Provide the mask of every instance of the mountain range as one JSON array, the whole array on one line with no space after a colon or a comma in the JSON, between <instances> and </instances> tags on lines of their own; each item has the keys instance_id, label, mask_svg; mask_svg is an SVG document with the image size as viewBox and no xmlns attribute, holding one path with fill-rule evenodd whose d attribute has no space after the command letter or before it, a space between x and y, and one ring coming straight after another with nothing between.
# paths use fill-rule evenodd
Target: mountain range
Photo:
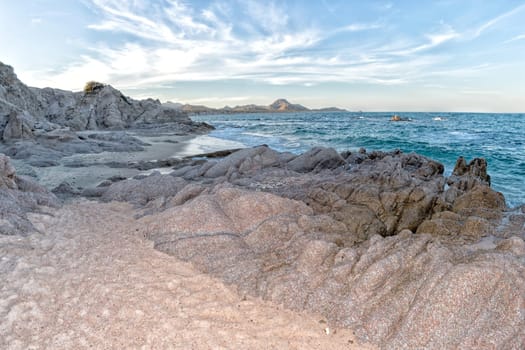
<instances>
[{"instance_id":1,"label":"mountain range","mask_svg":"<svg viewBox=\"0 0 525 350\"><path fill-rule=\"evenodd\" d=\"M196 105L167 102L163 104L165 106L179 110L188 113L189 115L204 114L226 114L249 113L283 113L306 112L318 112L322 111L329 112L342 112L346 110L340 108L332 107L317 109L310 109L302 105L291 103L285 99L281 98L275 101L271 104L266 106L251 104L232 107L227 106L220 108L213 108L201 105Z\"/></svg>"}]
</instances>

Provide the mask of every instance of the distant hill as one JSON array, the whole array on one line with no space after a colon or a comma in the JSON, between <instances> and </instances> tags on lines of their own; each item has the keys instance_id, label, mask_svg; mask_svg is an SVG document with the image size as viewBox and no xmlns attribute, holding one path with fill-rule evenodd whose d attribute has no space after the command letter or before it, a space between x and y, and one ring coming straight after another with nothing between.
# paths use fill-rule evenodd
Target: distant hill
<instances>
[{"instance_id":1,"label":"distant hill","mask_svg":"<svg viewBox=\"0 0 525 350\"><path fill-rule=\"evenodd\" d=\"M289 103L286 99L278 99L273 103L269 106L271 110L278 112L293 112L308 111L308 108L305 107L299 104L293 104Z\"/></svg>"},{"instance_id":2,"label":"distant hill","mask_svg":"<svg viewBox=\"0 0 525 350\"><path fill-rule=\"evenodd\" d=\"M175 108L190 114L229 114L252 113L281 113L304 112L316 112L320 111L327 112L341 112L346 110L334 107L331 107L319 109L310 109L299 104L293 104L285 99L281 98L266 106L251 104L232 107L226 106L222 108L211 108L206 106L200 105L181 104L181 103L166 102L165 105L171 108Z\"/></svg>"}]
</instances>

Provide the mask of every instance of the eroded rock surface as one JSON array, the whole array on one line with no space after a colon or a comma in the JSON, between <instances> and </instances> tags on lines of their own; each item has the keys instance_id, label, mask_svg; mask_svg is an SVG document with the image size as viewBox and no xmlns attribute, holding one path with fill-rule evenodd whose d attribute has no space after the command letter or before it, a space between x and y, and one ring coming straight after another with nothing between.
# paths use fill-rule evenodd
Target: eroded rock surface
<instances>
[{"instance_id":1,"label":"eroded rock surface","mask_svg":"<svg viewBox=\"0 0 525 350\"><path fill-rule=\"evenodd\" d=\"M25 236L37 231L27 217L28 212L40 212L43 206L50 207L57 207L61 204L53 194L30 179L22 176L17 176L14 168L10 163L9 157L0 153L0 234L7 235L20 235Z\"/></svg>"},{"instance_id":2,"label":"eroded rock surface","mask_svg":"<svg viewBox=\"0 0 525 350\"><path fill-rule=\"evenodd\" d=\"M159 250L191 262L201 270L220 278L245 293L281 303L290 308L320 312L333 322L356 329L359 336L387 348L498 348L521 349L525 343L525 319L523 313L525 302L525 216L522 211L506 209L504 197L490 188L485 171L454 172L453 179L444 178L442 165L419 155L396 152L346 152L335 157L331 150L322 150L328 160L311 161L321 150L312 150L307 156L278 153L264 146L234 152L224 158L176 165L171 175L154 175L135 182L120 181L107 187L101 195L107 200L118 198L118 193L131 193L143 181L148 181L152 192L129 201L143 206L142 229ZM163 193L154 193L152 184L161 176L172 176L178 183Z\"/></svg>"},{"instance_id":3,"label":"eroded rock surface","mask_svg":"<svg viewBox=\"0 0 525 350\"><path fill-rule=\"evenodd\" d=\"M172 207L156 215L144 217L142 223L145 231L154 242L157 249L193 263L200 269L237 286L240 291L280 303L294 309L320 312L334 322L357 329L360 337L382 344L386 348L480 348L489 347L519 349L525 339L525 321L521 312L525 299L525 271L523 257L523 239L518 237L500 244L499 249L471 251L457 245L449 245L428 234L413 234L409 229L390 237L373 235L360 244L348 244L348 232L343 225L326 215L317 215L303 202L287 199L272 194L220 187L215 193L199 196L185 205Z\"/></svg>"}]
</instances>

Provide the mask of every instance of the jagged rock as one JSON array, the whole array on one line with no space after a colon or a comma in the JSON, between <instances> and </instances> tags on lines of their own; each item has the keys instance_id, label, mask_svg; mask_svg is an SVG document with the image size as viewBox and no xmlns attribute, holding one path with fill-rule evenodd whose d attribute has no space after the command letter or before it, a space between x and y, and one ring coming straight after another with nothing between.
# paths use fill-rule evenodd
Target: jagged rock
<instances>
[{"instance_id":1,"label":"jagged rock","mask_svg":"<svg viewBox=\"0 0 525 350\"><path fill-rule=\"evenodd\" d=\"M515 236L503 240L496 246L498 250L511 252L517 256L525 256L525 242L523 238Z\"/></svg>"},{"instance_id":2,"label":"jagged rock","mask_svg":"<svg viewBox=\"0 0 525 350\"><path fill-rule=\"evenodd\" d=\"M80 195L81 191L73 187L70 183L66 182L63 182L53 189L52 188L52 193L53 193L60 198L64 199Z\"/></svg>"},{"instance_id":3,"label":"jagged rock","mask_svg":"<svg viewBox=\"0 0 525 350\"><path fill-rule=\"evenodd\" d=\"M20 81L14 72L13 68L0 62L0 115L8 115L12 112L15 111L19 112L26 111L31 115L36 116L41 114L43 110L42 101L31 91L32 90Z\"/></svg>"},{"instance_id":4,"label":"jagged rock","mask_svg":"<svg viewBox=\"0 0 525 350\"><path fill-rule=\"evenodd\" d=\"M456 187L463 191L467 191L478 185L483 185L490 186L490 177L487 173L487 163L485 159L479 158L475 158L467 165L466 161L463 157L459 157L455 165L452 175L448 180L448 184Z\"/></svg>"}]
</instances>

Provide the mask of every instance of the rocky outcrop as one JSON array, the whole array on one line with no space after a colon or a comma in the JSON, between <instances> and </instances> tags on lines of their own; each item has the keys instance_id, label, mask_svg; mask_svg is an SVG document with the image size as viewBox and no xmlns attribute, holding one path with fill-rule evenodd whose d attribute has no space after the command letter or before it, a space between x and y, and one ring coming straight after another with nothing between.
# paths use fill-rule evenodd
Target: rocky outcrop
<instances>
[{"instance_id":1,"label":"rocky outcrop","mask_svg":"<svg viewBox=\"0 0 525 350\"><path fill-rule=\"evenodd\" d=\"M520 313L525 300L524 228L525 215L519 212L508 213L503 197L488 186L486 172L476 170L477 165L464 172L455 171L452 179L443 177L443 165L419 155L394 152L337 152L331 149L317 148L300 155L276 152L264 146L228 153L221 159L187 161L176 165L171 175L155 175L142 179L113 183L101 192L104 200L126 200L142 207L141 228L159 250L191 262L200 269L233 285L242 292L277 302L291 309L316 311L337 325L353 327L360 337L388 349L497 348L520 349L525 343L525 320ZM474 187L456 185L476 182ZM471 164L484 164L478 160Z\"/></svg>"},{"instance_id":2,"label":"rocky outcrop","mask_svg":"<svg viewBox=\"0 0 525 350\"><path fill-rule=\"evenodd\" d=\"M0 62L0 117L7 115L13 111L25 111L34 116L40 115L43 111L44 107L41 100L38 97L32 90L20 81L14 72L13 68Z\"/></svg>"},{"instance_id":3,"label":"rocky outcrop","mask_svg":"<svg viewBox=\"0 0 525 350\"><path fill-rule=\"evenodd\" d=\"M465 192L452 186L445 190L446 179L443 175L444 168L441 164L416 154L404 154L400 152L345 152L341 154L330 148L315 148L301 155L276 152L263 145L254 148L239 150L219 160L201 161L185 161L175 165L171 176L182 178L188 181L206 184L211 187L227 183L244 188L269 192L288 198L302 201L312 208L316 214L327 215L344 226L348 243L362 242L374 235L391 236L407 229L413 232L450 236L454 231L457 239L467 241L478 239L493 229L506 208L503 196L485 185L476 186ZM112 189L111 199L119 198L118 192L133 193L140 185L125 182ZM462 175L454 175L457 182L474 181L473 174L469 173ZM144 198L155 198L153 194Z\"/></svg>"},{"instance_id":4,"label":"rocky outcrop","mask_svg":"<svg viewBox=\"0 0 525 350\"><path fill-rule=\"evenodd\" d=\"M293 309L320 312L332 322L354 328L362 339L375 342L389 349L405 349L482 348L486 347L520 349L525 341L525 320L520 316L525 297L525 270L522 257L523 238L502 241L498 249L469 251L465 247L438 242L429 234L414 234L407 229L390 238L374 234L360 244L348 243L346 228L329 216L317 214L304 203L270 194L220 187L215 193L200 196L184 205L172 207L156 215L144 217L141 222L145 232L154 242L157 249L192 263L200 269L235 285L242 292L272 300ZM507 244L517 249L506 249Z\"/></svg>"},{"instance_id":5,"label":"rocky outcrop","mask_svg":"<svg viewBox=\"0 0 525 350\"><path fill-rule=\"evenodd\" d=\"M138 101L124 95L119 91L108 85L101 85L97 88L89 91L73 92L48 88L41 89L28 87L19 80L11 67L0 62L0 132L5 133L6 124L10 124L11 116L14 111L17 116L23 115L25 119L34 119L31 127L40 132L45 132L66 127L74 131L87 130L121 129L151 124L166 123L172 123L175 129L179 128L181 132L195 132L211 130L210 126L204 123L193 123L185 112L162 105L158 100L149 99ZM20 125L14 125L10 128L16 132L7 131L8 140L25 136L30 134L20 132ZM17 121L22 120L18 116Z\"/></svg>"},{"instance_id":6,"label":"rocky outcrop","mask_svg":"<svg viewBox=\"0 0 525 350\"><path fill-rule=\"evenodd\" d=\"M47 190L28 178L17 176L14 168L10 163L9 157L0 153L0 234L7 235L28 235L37 231L28 218L28 213L40 211L42 206L53 207L58 207L60 203L54 195Z\"/></svg>"},{"instance_id":7,"label":"rocky outcrop","mask_svg":"<svg viewBox=\"0 0 525 350\"><path fill-rule=\"evenodd\" d=\"M123 133L122 130L133 128L135 133L154 135L161 133L182 135L207 132L213 128L208 124L193 122L185 112L162 105L158 100L149 99L138 101L126 96L111 86L98 83L82 92L74 92L48 88L41 89L28 87L19 80L11 67L0 63L0 151L16 159L26 159L29 166L40 167L58 166L62 158L78 153L123 152L141 151L146 144L137 138ZM106 134L94 133L86 136L79 131L112 131Z\"/></svg>"}]
</instances>

